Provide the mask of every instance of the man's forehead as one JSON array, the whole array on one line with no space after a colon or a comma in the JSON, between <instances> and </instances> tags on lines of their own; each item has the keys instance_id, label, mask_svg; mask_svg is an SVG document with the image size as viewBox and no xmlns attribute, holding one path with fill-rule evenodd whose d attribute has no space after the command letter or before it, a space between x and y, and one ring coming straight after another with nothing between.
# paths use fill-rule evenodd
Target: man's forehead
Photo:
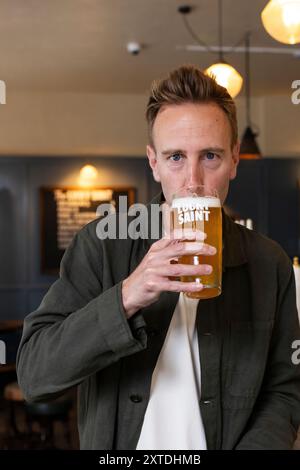
<instances>
[{"instance_id":1,"label":"man's forehead","mask_svg":"<svg viewBox=\"0 0 300 470\"><path fill-rule=\"evenodd\" d=\"M177 126L181 125L188 128L199 127L208 124L208 125L220 123L228 122L227 117L222 109L215 103L184 103L186 104L174 105L166 105L162 107L158 113L154 122L153 129L154 130L164 125Z\"/></svg>"},{"instance_id":2,"label":"man's forehead","mask_svg":"<svg viewBox=\"0 0 300 470\"><path fill-rule=\"evenodd\" d=\"M163 132L163 137L171 136L175 138L189 138L195 136L207 136L207 133L224 135L227 134L230 136L231 130L228 120L224 112L219 106L214 103L208 103L200 104L189 103L177 105L167 105L162 108L158 114L154 123L153 130L153 139L157 140Z\"/></svg>"}]
</instances>

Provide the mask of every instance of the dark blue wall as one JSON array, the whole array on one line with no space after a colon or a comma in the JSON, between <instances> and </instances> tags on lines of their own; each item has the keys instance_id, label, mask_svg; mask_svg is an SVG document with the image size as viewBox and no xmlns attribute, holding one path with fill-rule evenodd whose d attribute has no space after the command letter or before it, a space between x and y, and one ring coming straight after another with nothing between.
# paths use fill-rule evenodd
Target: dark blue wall
<instances>
[{"instance_id":1,"label":"dark blue wall","mask_svg":"<svg viewBox=\"0 0 300 470\"><path fill-rule=\"evenodd\" d=\"M280 243L290 257L299 256L300 250L300 190L299 186L300 178L300 159L291 158L273 159L272 158L254 161L240 160L237 179L232 181L226 204L243 218L253 218L255 229Z\"/></svg>"}]
</instances>

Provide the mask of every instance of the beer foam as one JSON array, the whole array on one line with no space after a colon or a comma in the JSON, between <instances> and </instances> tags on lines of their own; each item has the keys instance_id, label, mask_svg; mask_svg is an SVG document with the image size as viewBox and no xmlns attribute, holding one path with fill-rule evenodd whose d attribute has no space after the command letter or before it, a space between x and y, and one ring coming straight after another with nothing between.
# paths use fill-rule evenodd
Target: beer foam
<instances>
[{"instance_id":1,"label":"beer foam","mask_svg":"<svg viewBox=\"0 0 300 470\"><path fill-rule=\"evenodd\" d=\"M217 197L209 196L207 197L181 197L177 198L172 201L172 209L180 209L193 210L204 207L210 207L208 208L217 207L221 207L220 201Z\"/></svg>"}]
</instances>

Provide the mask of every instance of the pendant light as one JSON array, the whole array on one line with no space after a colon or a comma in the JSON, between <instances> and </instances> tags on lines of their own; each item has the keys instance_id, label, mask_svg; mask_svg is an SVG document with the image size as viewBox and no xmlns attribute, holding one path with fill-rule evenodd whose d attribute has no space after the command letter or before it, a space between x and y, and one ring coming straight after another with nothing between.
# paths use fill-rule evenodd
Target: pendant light
<instances>
[{"instance_id":1,"label":"pendant light","mask_svg":"<svg viewBox=\"0 0 300 470\"><path fill-rule=\"evenodd\" d=\"M261 18L266 31L277 41L287 44L295 44L300 43L300 0L270 0L261 13Z\"/></svg>"},{"instance_id":2,"label":"pendant light","mask_svg":"<svg viewBox=\"0 0 300 470\"><path fill-rule=\"evenodd\" d=\"M250 44L250 33L247 33L245 39L246 50L245 55L245 70L246 74L245 81L246 105L246 128L243 135L241 143L240 152L240 159L256 159L261 158L261 153L257 144L256 139L257 134L254 133L251 127L250 108Z\"/></svg>"},{"instance_id":3,"label":"pendant light","mask_svg":"<svg viewBox=\"0 0 300 470\"><path fill-rule=\"evenodd\" d=\"M205 70L205 74L215 77L218 84L226 88L232 98L236 97L240 91L242 87L243 82L243 78L235 68L225 62L223 55L223 36L222 25L223 21L222 16L222 0L218 0L219 38L219 48L220 46L219 62L212 65Z\"/></svg>"}]
</instances>

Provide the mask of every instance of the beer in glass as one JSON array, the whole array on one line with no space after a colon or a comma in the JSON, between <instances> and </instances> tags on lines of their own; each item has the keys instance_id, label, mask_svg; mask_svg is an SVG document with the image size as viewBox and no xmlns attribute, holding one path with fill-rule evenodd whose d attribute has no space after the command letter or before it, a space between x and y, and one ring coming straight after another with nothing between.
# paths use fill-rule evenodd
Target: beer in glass
<instances>
[{"instance_id":1,"label":"beer in glass","mask_svg":"<svg viewBox=\"0 0 300 470\"><path fill-rule=\"evenodd\" d=\"M180 189L177 193L173 195L171 211L171 233L174 238L184 239L188 240L191 233L195 235L198 244L200 239L204 243L215 247L217 251L215 255L186 255L179 258L177 263L194 265L207 264L211 265L213 269L211 274L195 276L183 276L179 279L184 282L195 282L203 285L203 289L198 292L185 292L188 297L204 299L208 298L215 297L221 294L222 277L222 216L220 199L216 190L205 186L195 186Z\"/></svg>"}]
</instances>

